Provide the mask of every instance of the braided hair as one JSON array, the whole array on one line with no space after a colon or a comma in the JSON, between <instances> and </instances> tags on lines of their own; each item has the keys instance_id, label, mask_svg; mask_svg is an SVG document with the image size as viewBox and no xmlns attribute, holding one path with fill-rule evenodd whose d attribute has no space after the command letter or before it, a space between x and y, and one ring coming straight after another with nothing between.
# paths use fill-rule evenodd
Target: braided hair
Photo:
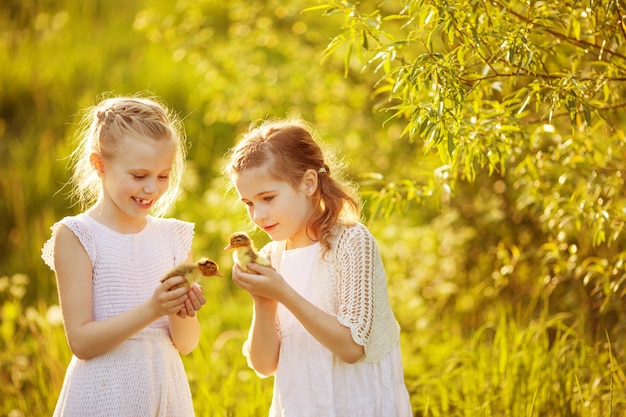
<instances>
[{"instance_id":1,"label":"braided hair","mask_svg":"<svg viewBox=\"0 0 626 417\"><path fill-rule=\"evenodd\" d=\"M181 122L166 105L161 103L157 98L134 97L113 97L104 99L98 104L86 110L81 120L76 136L77 146L70 158L72 167L72 171L70 196L78 202L83 210L96 202L101 192L101 182L90 160L91 154L96 153L106 160L114 159L121 151L123 142L130 140L168 141L172 143L175 153L168 189L154 206L154 215L163 215L174 202L179 192L183 172L185 168L186 140Z\"/></svg>"}]
</instances>

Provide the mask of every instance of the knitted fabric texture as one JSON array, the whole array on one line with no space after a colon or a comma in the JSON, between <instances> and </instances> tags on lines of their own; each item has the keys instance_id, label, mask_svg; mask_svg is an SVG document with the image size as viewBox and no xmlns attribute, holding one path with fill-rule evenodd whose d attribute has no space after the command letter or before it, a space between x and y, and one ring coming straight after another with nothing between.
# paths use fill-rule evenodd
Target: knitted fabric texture
<instances>
[{"instance_id":1,"label":"knitted fabric texture","mask_svg":"<svg viewBox=\"0 0 626 417\"><path fill-rule=\"evenodd\" d=\"M83 360L73 357L67 370L62 390L54 416L169 416L194 415L189 387L181 359L169 335L169 321L167 317L162 317L117 347L104 354L88 360ZM53 237L43 245L42 258L54 270L54 243L56 230L63 224L77 236L92 263L93 320L98 321L117 316L151 297L161 278L173 267L186 260L190 250L193 236L193 224L173 219L148 218L146 227L139 233L121 234L97 222L84 213L74 217L67 217L52 226Z\"/></svg>"},{"instance_id":2,"label":"knitted fabric texture","mask_svg":"<svg viewBox=\"0 0 626 417\"><path fill-rule=\"evenodd\" d=\"M375 239L363 224L357 223L351 226L337 226L334 231L330 250L325 254L320 253L314 269L312 288L313 297L312 302L327 313L335 315L340 323L349 328L354 341L364 347L365 355L361 360L368 362L376 362L396 347L399 342L400 329L389 303L386 278L382 260ZM261 252L271 256L272 265L278 265L285 247L285 242L269 242Z\"/></svg>"}]
</instances>

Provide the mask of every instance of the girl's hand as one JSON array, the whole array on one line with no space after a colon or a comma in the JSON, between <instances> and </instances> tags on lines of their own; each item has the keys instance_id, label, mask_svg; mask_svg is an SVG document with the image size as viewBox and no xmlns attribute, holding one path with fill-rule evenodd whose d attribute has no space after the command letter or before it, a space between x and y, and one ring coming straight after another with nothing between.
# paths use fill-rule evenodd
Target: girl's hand
<instances>
[{"instance_id":1,"label":"girl's hand","mask_svg":"<svg viewBox=\"0 0 626 417\"><path fill-rule=\"evenodd\" d=\"M197 314L195 312L200 310L201 307L206 303L206 299L204 296L202 287L195 282L191 287L187 293L188 297L187 300L185 300L183 308L176 314L181 318L193 317Z\"/></svg>"},{"instance_id":2,"label":"girl's hand","mask_svg":"<svg viewBox=\"0 0 626 417\"><path fill-rule=\"evenodd\" d=\"M257 274L247 273L243 271L235 264L233 268L232 277L233 281L240 287L248 292L257 301L268 300L280 301L285 289L288 285L280 274L272 268L263 266L256 263L250 263L246 266L251 270L257 272Z\"/></svg>"},{"instance_id":3,"label":"girl's hand","mask_svg":"<svg viewBox=\"0 0 626 417\"><path fill-rule=\"evenodd\" d=\"M185 301L189 298L185 286L170 291L170 289L175 286L186 282L185 277L179 276L168 279L157 286L151 298L151 303L155 309L159 317L178 313L185 305Z\"/></svg>"}]
</instances>

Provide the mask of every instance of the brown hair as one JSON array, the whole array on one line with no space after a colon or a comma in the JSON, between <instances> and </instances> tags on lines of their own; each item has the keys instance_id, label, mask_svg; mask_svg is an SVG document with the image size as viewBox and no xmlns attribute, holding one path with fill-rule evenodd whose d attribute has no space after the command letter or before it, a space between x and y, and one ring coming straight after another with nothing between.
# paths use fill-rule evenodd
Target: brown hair
<instances>
[{"instance_id":1,"label":"brown hair","mask_svg":"<svg viewBox=\"0 0 626 417\"><path fill-rule=\"evenodd\" d=\"M163 215L175 200L179 192L183 173L185 168L186 140L181 122L168 107L155 98L134 97L113 97L104 99L98 104L87 109L83 116L76 136L78 144L71 156L72 174L70 181L73 186L70 192L84 210L96 202L101 192L101 182L90 161L91 153L97 153L104 159L112 159L119 155L121 142L128 140L141 140L168 141L172 143L175 153L168 189L155 205L154 215Z\"/></svg>"},{"instance_id":2,"label":"brown hair","mask_svg":"<svg viewBox=\"0 0 626 417\"><path fill-rule=\"evenodd\" d=\"M266 120L257 126L252 125L235 147L228 152L229 161L225 168L225 172L229 176L248 169L266 165L271 176L278 180L290 183L296 189L307 170L312 169L318 172L318 187L313 197L317 208L316 213L309 221L309 226L326 251L330 249L331 229L339 222L351 225L360 219L360 202L354 189L348 182L337 179L338 163L332 166L329 151L325 152L316 140L314 130L305 122L298 119Z\"/></svg>"}]
</instances>

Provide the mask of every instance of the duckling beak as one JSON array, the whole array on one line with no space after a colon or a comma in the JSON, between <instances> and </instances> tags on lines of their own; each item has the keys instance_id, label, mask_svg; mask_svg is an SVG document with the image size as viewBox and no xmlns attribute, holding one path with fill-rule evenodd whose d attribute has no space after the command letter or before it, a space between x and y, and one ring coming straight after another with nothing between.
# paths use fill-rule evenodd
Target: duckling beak
<instances>
[{"instance_id":1,"label":"duckling beak","mask_svg":"<svg viewBox=\"0 0 626 417\"><path fill-rule=\"evenodd\" d=\"M224 249L224 250L228 250L233 248L232 244L229 243Z\"/></svg>"}]
</instances>

